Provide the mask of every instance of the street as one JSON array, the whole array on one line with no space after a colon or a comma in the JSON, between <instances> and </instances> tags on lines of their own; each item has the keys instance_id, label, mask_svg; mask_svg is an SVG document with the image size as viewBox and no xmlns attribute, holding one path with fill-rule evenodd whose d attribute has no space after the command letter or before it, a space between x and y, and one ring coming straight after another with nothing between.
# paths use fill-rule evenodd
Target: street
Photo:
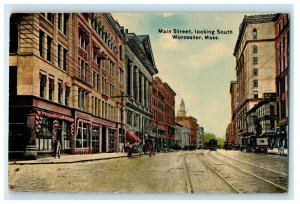
<instances>
[{"instance_id":1,"label":"street","mask_svg":"<svg viewBox=\"0 0 300 204\"><path fill-rule=\"evenodd\" d=\"M124 158L65 164L43 164L27 165L11 164L8 166L9 176L8 180L9 190L19 192L92 192L115 193L193 193L197 194L210 193L287 193L288 183L288 157L269 154L260 154L248 153L237 151L231 151L219 150L215 151L201 150L194 151L182 151L157 154L151 157L144 155L142 157Z\"/></svg>"}]
</instances>

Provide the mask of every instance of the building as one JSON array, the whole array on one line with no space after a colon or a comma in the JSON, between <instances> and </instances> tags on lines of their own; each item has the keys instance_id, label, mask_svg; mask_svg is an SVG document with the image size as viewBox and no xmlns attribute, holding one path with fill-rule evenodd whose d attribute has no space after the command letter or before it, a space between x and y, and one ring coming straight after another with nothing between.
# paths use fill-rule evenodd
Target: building
<instances>
[{"instance_id":1,"label":"building","mask_svg":"<svg viewBox=\"0 0 300 204\"><path fill-rule=\"evenodd\" d=\"M157 143L158 148L167 147L171 146L175 136L175 130L176 126L175 121L175 96L176 94L169 85L161 80L157 75L153 80L152 89L152 96L151 94L152 102L152 116L153 114L152 123L153 131L152 135L155 139L156 145Z\"/></svg>"},{"instance_id":2,"label":"building","mask_svg":"<svg viewBox=\"0 0 300 204\"><path fill-rule=\"evenodd\" d=\"M194 145L198 147L199 147L199 142L203 140L198 137L200 137L199 130L201 130L199 127L198 123L197 125L197 119L191 116L186 116L185 105L185 104L182 98L180 105L180 108L177 113L176 122L178 124L183 125L189 128L191 132L190 144L188 145Z\"/></svg>"},{"instance_id":3,"label":"building","mask_svg":"<svg viewBox=\"0 0 300 204\"><path fill-rule=\"evenodd\" d=\"M41 13L23 14L11 14L10 23L10 44L9 75L10 79L9 120L9 152L11 157L19 153L22 156L35 158L41 155L52 155L53 143L57 140L61 141L63 153L85 153L118 151L119 135L124 128L124 121L122 117L123 107L122 97L124 90L124 84L125 52L125 35L121 32L121 28L114 20L110 14L97 13Z\"/></svg>"},{"instance_id":4,"label":"building","mask_svg":"<svg viewBox=\"0 0 300 204\"><path fill-rule=\"evenodd\" d=\"M137 135L141 140L144 144L145 139L149 138L152 132L151 125L152 115L150 110L151 108L151 88L153 75L158 73L153 56L151 46L150 40L149 36L145 35L136 35L133 33L128 33L127 29L125 30L126 42L126 65L125 74L126 82L125 84L127 97L125 98L126 108L126 131L131 131Z\"/></svg>"},{"instance_id":5,"label":"building","mask_svg":"<svg viewBox=\"0 0 300 204\"><path fill-rule=\"evenodd\" d=\"M288 109L289 103L289 87L288 89L289 81L289 41L290 43L289 36L289 18L288 14L277 14L274 20L275 22L274 28L275 32L275 38L276 60L275 58L276 64L276 105L277 125L276 123L277 129L277 134L284 146L287 147L288 143L287 144L288 138L288 123L289 113Z\"/></svg>"},{"instance_id":6,"label":"building","mask_svg":"<svg viewBox=\"0 0 300 204\"><path fill-rule=\"evenodd\" d=\"M250 110L263 99L264 93L270 93L275 92L275 49L274 20L275 14L268 14L262 15L245 16L240 26L238 38L233 53L236 58L236 101L237 105L234 111L235 131L236 137L240 141L244 138L249 136L247 129L247 120L246 113Z\"/></svg>"},{"instance_id":7,"label":"building","mask_svg":"<svg viewBox=\"0 0 300 204\"><path fill-rule=\"evenodd\" d=\"M226 141L227 141L229 146L232 147L237 145L238 144L238 140L236 136L235 127L235 116L236 110L235 112L237 105L237 101L236 94L237 90L236 88L237 86L236 81L231 81L230 85L230 89L231 107L231 121L227 128L226 133Z\"/></svg>"},{"instance_id":8,"label":"building","mask_svg":"<svg viewBox=\"0 0 300 204\"><path fill-rule=\"evenodd\" d=\"M190 143L191 132L190 128L184 125L182 125L178 123L176 123L176 129L175 140L175 144L180 145L182 148L191 144Z\"/></svg>"},{"instance_id":9,"label":"building","mask_svg":"<svg viewBox=\"0 0 300 204\"><path fill-rule=\"evenodd\" d=\"M278 143L279 141L275 133L275 125L276 121L275 108L275 93L267 93L269 94L265 94L264 99L257 104L250 110L247 113L247 130L250 136L254 138L253 140L257 138L257 137L261 137L268 138L269 142L272 147L278 147L279 145ZM248 143L248 144L252 142L251 139Z\"/></svg>"}]
</instances>

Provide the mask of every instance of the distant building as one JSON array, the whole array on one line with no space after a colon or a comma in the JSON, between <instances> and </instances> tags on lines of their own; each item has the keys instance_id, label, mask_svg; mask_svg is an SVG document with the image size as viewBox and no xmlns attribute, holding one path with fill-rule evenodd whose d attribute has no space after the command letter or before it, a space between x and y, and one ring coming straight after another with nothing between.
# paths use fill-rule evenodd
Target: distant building
<instances>
[{"instance_id":1,"label":"distant building","mask_svg":"<svg viewBox=\"0 0 300 204\"><path fill-rule=\"evenodd\" d=\"M177 144L181 146L182 147L189 145L190 145L191 130L190 129L188 126L182 125L178 123L176 123L176 129L175 140L175 144Z\"/></svg>"},{"instance_id":2,"label":"distant building","mask_svg":"<svg viewBox=\"0 0 300 204\"><path fill-rule=\"evenodd\" d=\"M153 79L152 88L152 113L153 117L152 120L153 134L152 134L155 138L156 143L158 146L158 148L167 147L171 146L175 136L175 126L176 128L175 119L175 98L176 94L168 84L164 82L157 76Z\"/></svg>"},{"instance_id":3,"label":"distant building","mask_svg":"<svg viewBox=\"0 0 300 204\"><path fill-rule=\"evenodd\" d=\"M176 123L183 125L189 128L191 131L190 145L198 145L200 141L199 136L199 131L201 129L197 126L199 126L197 123L197 119L191 116L188 117L186 116L185 105L184 101L182 99L180 106L180 110L176 113L178 114L176 118ZM181 116L178 116L179 115Z\"/></svg>"}]
</instances>

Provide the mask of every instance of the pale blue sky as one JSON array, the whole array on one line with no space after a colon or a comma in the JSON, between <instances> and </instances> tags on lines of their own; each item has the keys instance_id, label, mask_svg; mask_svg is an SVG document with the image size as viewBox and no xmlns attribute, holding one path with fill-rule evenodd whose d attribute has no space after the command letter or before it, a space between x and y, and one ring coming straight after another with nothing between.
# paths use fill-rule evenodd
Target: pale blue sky
<instances>
[{"instance_id":1,"label":"pale blue sky","mask_svg":"<svg viewBox=\"0 0 300 204\"><path fill-rule=\"evenodd\" d=\"M229 89L230 81L235 79L235 59L232 53L238 36L239 26L243 19L245 13L112 13L113 17L123 26L131 32L141 35L146 34L150 36L152 49L157 68L159 72L158 76L170 85L177 94L176 99L176 115L182 97L185 102L187 110L187 114L196 118L199 124L204 127L205 132L211 132L215 134L219 137L225 137L226 128L230 121L230 98ZM196 29L201 30L205 29L212 30L232 30L232 34L224 35L219 35L220 40L172 40L172 34L163 34L158 32L159 28L166 29Z\"/></svg>"}]
</instances>

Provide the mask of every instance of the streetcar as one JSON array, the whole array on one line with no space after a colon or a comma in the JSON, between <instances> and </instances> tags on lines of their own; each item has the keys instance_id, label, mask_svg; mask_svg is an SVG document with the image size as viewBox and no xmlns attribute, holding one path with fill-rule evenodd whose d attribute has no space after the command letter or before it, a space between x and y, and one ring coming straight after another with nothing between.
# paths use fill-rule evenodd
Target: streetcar
<instances>
[{"instance_id":1,"label":"streetcar","mask_svg":"<svg viewBox=\"0 0 300 204\"><path fill-rule=\"evenodd\" d=\"M211 151L216 151L217 149L217 140L215 139L210 139L207 144L208 149Z\"/></svg>"}]
</instances>

